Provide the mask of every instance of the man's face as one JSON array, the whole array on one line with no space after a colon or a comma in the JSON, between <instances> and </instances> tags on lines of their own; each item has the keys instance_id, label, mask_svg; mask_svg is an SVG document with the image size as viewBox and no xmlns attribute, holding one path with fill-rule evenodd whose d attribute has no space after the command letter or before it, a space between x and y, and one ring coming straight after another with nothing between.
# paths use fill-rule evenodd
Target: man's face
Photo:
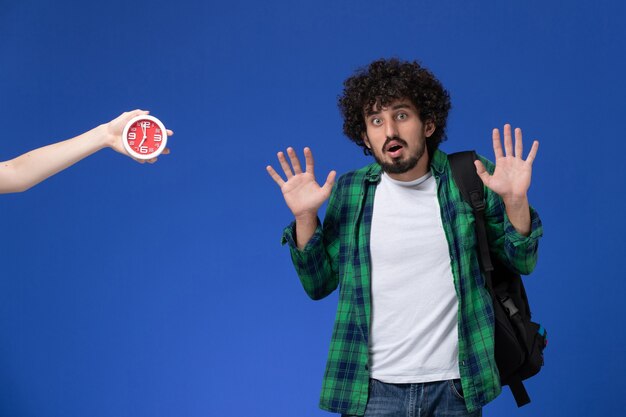
<instances>
[{"instance_id":1,"label":"man's face","mask_svg":"<svg viewBox=\"0 0 626 417\"><path fill-rule=\"evenodd\" d=\"M426 139L431 136L435 129L434 124L429 121L422 123L418 111L411 101L406 99L400 99L391 103L386 107L375 106L370 112L365 114L366 131L364 135L365 144L372 152L376 160L391 177L403 181L409 181L425 175L428 170L428 155L426 151Z\"/></svg>"}]
</instances>

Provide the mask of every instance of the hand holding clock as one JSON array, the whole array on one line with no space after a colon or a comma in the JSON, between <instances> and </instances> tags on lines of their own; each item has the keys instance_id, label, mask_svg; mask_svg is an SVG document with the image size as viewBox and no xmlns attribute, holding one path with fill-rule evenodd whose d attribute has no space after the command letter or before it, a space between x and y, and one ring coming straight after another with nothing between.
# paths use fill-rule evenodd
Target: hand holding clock
<instances>
[{"instance_id":1,"label":"hand holding clock","mask_svg":"<svg viewBox=\"0 0 626 417\"><path fill-rule=\"evenodd\" d=\"M149 111L139 110L135 110L130 112L126 112L121 115L107 124L109 139L108 146L120 153L131 157L140 163L156 163L158 154L170 154L170 149L165 147L168 137L173 135L172 131L166 128L156 119L149 115ZM136 144L137 127L140 127L143 135L141 140ZM156 150L150 152L148 147L143 147L147 138L150 142L153 150L156 146ZM148 127L151 123L153 126L148 135ZM128 124L136 118L136 122L131 126ZM164 129L168 136L162 135ZM141 148L146 148L143 153ZM134 127L135 131L131 131Z\"/></svg>"},{"instance_id":2,"label":"hand holding clock","mask_svg":"<svg viewBox=\"0 0 626 417\"><path fill-rule=\"evenodd\" d=\"M0 193L22 192L30 188L92 154L104 148L109 147L120 153L131 157L140 163L155 163L159 154L168 154L169 150L166 146L168 136L174 135L172 131L165 129L161 122L149 115L147 110L135 110L122 114L110 122L99 126L74 138L59 142L30 151L11 160L0 163ZM141 144L137 143L134 150L128 140L124 141L122 137L132 121L134 126L140 126L143 120L148 120L150 125L146 124Z\"/></svg>"}]
</instances>

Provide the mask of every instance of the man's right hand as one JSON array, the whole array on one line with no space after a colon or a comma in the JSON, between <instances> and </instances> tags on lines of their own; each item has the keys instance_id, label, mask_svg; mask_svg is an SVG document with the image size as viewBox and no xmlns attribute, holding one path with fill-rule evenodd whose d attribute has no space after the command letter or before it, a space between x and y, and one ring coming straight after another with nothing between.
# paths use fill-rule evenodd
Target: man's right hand
<instances>
[{"instance_id":1,"label":"man's right hand","mask_svg":"<svg viewBox=\"0 0 626 417\"><path fill-rule=\"evenodd\" d=\"M296 219L297 246L302 249L313 234L317 225L317 213L322 204L329 198L336 175L335 171L330 172L323 187L316 182L314 174L314 160L310 149L305 147L304 152L306 164L304 173L294 150L290 147L287 151L291 163L291 167L287 161L283 152L277 152L278 159L286 177L286 181L270 166L265 167L269 174L281 189L286 203Z\"/></svg>"}]
</instances>

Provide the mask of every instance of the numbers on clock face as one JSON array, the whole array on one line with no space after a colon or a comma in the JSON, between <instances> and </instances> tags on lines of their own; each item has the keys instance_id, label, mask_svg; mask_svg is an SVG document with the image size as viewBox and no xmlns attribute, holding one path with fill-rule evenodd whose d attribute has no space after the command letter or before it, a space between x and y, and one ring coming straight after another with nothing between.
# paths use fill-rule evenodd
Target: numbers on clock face
<instances>
[{"instance_id":1,"label":"numbers on clock face","mask_svg":"<svg viewBox=\"0 0 626 417\"><path fill-rule=\"evenodd\" d=\"M123 138L122 142L125 149L131 156L137 159L149 160L158 156L166 147L168 139L167 132L162 122L158 119L150 115L142 115L129 120L125 127L122 134Z\"/></svg>"},{"instance_id":2,"label":"numbers on clock face","mask_svg":"<svg viewBox=\"0 0 626 417\"><path fill-rule=\"evenodd\" d=\"M127 140L129 145L136 153L146 155L158 151L162 144L164 133L158 125L152 121L148 120L138 120L128 129Z\"/></svg>"}]
</instances>

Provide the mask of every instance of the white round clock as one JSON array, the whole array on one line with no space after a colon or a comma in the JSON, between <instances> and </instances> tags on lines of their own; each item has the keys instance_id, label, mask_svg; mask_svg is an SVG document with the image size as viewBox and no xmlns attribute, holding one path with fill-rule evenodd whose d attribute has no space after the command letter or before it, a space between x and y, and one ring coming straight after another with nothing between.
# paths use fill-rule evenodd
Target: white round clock
<instances>
[{"instance_id":1,"label":"white round clock","mask_svg":"<svg viewBox=\"0 0 626 417\"><path fill-rule=\"evenodd\" d=\"M161 154L166 146L168 136L165 127L161 121L155 117L150 115L140 115L130 120L123 130L122 139L123 144L127 152L134 158L145 160L154 158Z\"/></svg>"}]
</instances>

